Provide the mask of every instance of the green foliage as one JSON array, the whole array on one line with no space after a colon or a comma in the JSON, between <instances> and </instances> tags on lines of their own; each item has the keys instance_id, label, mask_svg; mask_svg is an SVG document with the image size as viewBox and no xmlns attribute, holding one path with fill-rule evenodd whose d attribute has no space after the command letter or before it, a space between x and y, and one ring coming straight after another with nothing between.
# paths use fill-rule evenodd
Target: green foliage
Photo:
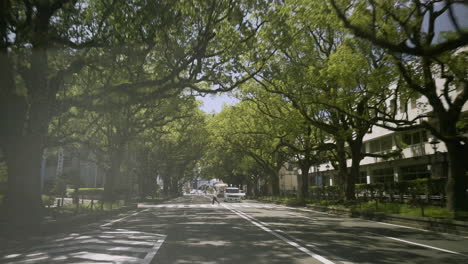
<instances>
[{"instance_id":1,"label":"green foliage","mask_svg":"<svg viewBox=\"0 0 468 264\"><path fill-rule=\"evenodd\" d=\"M47 207L54 205L56 198L55 196L49 195L42 195L42 202L44 206L49 206Z\"/></svg>"},{"instance_id":2,"label":"green foliage","mask_svg":"<svg viewBox=\"0 0 468 264\"><path fill-rule=\"evenodd\" d=\"M311 186L310 189L310 197L314 200L321 200L325 199L324 196L324 188L320 186Z\"/></svg>"}]
</instances>

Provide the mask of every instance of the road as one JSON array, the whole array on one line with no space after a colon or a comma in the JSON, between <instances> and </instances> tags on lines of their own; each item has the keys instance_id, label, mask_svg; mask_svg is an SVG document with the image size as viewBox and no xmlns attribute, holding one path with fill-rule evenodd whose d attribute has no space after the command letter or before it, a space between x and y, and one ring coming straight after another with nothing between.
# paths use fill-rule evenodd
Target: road
<instances>
[{"instance_id":1,"label":"road","mask_svg":"<svg viewBox=\"0 0 468 264\"><path fill-rule=\"evenodd\" d=\"M184 196L163 204L140 204L139 209L120 217L85 226L70 233L39 238L25 247L20 245L5 252L0 250L0 263L181 263L327 263L425 263L468 263L468 237L437 233L353 218L334 216L301 208L294 208L278 205L257 203L253 201L215 205L211 205L208 196Z\"/></svg>"}]
</instances>

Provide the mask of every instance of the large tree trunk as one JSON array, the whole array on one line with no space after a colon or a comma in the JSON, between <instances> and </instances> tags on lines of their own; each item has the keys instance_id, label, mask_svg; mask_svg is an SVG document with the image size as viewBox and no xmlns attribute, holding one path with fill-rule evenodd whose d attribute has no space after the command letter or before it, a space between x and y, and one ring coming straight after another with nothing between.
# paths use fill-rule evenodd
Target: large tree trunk
<instances>
[{"instance_id":1,"label":"large tree trunk","mask_svg":"<svg viewBox=\"0 0 468 264\"><path fill-rule=\"evenodd\" d=\"M27 233L34 232L39 230L43 207L42 206L40 187L40 168L42 149L41 141L31 136L29 137L19 137L17 141L10 142L6 145L5 152L6 160L8 168L8 187L6 204L7 210L7 218L8 230L15 232L23 232Z\"/></svg>"},{"instance_id":2,"label":"large tree trunk","mask_svg":"<svg viewBox=\"0 0 468 264\"><path fill-rule=\"evenodd\" d=\"M345 142L342 140L337 140L336 144L337 146L337 153L338 171L338 175L336 184L340 189L341 196L344 196L344 193L343 193L345 182L348 177L347 176L348 173L347 168L347 162L345 148Z\"/></svg>"},{"instance_id":3,"label":"large tree trunk","mask_svg":"<svg viewBox=\"0 0 468 264\"><path fill-rule=\"evenodd\" d=\"M270 173L270 179L272 194L274 196L279 196L280 192L279 183L279 172L272 169Z\"/></svg>"},{"instance_id":4,"label":"large tree trunk","mask_svg":"<svg viewBox=\"0 0 468 264\"><path fill-rule=\"evenodd\" d=\"M442 135L446 136L446 140L443 140L446 145L448 154L449 164L448 182L446 188L447 196L446 207L451 211L457 211L465 209L468 209L467 189L468 187L466 173L466 158L465 154L466 152L465 148L456 137L458 134L455 120L458 119L453 112L444 113L440 112L438 116L439 126Z\"/></svg>"},{"instance_id":5,"label":"large tree trunk","mask_svg":"<svg viewBox=\"0 0 468 264\"><path fill-rule=\"evenodd\" d=\"M449 210L454 211L464 210L468 209L467 189L468 183L467 185L466 167L465 169L466 164L465 147L458 142L446 142L447 150L448 150L449 166L448 180L446 188L447 194L447 203L446 205Z\"/></svg>"},{"instance_id":6,"label":"large tree trunk","mask_svg":"<svg viewBox=\"0 0 468 264\"><path fill-rule=\"evenodd\" d=\"M310 164L306 162L302 162L301 167L300 165L301 170L301 174L297 175L298 188L297 195L297 199L300 201L305 201L309 196L309 172L308 174L311 165Z\"/></svg>"},{"instance_id":7,"label":"large tree trunk","mask_svg":"<svg viewBox=\"0 0 468 264\"><path fill-rule=\"evenodd\" d=\"M48 126L50 122L50 110L55 103L55 91L51 93L48 81L48 63L46 50L41 48L33 48L31 58L31 69L25 80L28 91L28 97L17 95L16 85L7 73L0 75L7 78L1 80L2 94L0 114L1 140L0 144L4 151L8 169L8 189L6 202L8 229L14 232L20 231L29 233L39 229L42 213L40 167L45 140L48 132ZM4 52L3 56L7 61L0 62L1 69L12 70L8 65L10 62Z\"/></svg>"},{"instance_id":8,"label":"large tree trunk","mask_svg":"<svg viewBox=\"0 0 468 264\"><path fill-rule=\"evenodd\" d=\"M362 148L362 142L358 142L354 141L353 142L349 142L351 150L352 160L351 168L350 173L347 174L345 186L345 199L348 200L354 200L356 199L355 194L355 184L356 180L359 176L360 170L360 163L362 159L361 146Z\"/></svg>"},{"instance_id":9,"label":"large tree trunk","mask_svg":"<svg viewBox=\"0 0 468 264\"><path fill-rule=\"evenodd\" d=\"M106 178L104 186L104 200L109 202L113 202L115 198L114 196L115 192L115 180L119 177L120 173L120 169L123 157L123 148L116 148L111 151L111 165L106 175Z\"/></svg>"}]
</instances>

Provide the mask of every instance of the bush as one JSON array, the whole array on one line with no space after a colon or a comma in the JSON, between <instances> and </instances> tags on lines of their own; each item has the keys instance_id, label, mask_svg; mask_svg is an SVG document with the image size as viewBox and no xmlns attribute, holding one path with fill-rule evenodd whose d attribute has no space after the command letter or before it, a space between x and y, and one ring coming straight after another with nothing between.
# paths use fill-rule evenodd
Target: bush
<instances>
[{"instance_id":1,"label":"bush","mask_svg":"<svg viewBox=\"0 0 468 264\"><path fill-rule=\"evenodd\" d=\"M328 186L324 187L325 191L327 195L327 199L338 199L340 196L340 191L339 186L335 186L337 185L333 186Z\"/></svg>"},{"instance_id":2,"label":"bush","mask_svg":"<svg viewBox=\"0 0 468 264\"><path fill-rule=\"evenodd\" d=\"M50 206L54 205L55 201L55 196L47 195L43 195L41 196L44 207L45 206L51 207Z\"/></svg>"},{"instance_id":3,"label":"bush","mask_svg":"<svg viewBox=\"0 0 468 264\"><path fill-rule=\"evenodd\" d=\"M322 200L322 199L324 195L324 188L320 186L311 186L310 189L310 197L315 200Z\"/></svg>"}]
</instances>

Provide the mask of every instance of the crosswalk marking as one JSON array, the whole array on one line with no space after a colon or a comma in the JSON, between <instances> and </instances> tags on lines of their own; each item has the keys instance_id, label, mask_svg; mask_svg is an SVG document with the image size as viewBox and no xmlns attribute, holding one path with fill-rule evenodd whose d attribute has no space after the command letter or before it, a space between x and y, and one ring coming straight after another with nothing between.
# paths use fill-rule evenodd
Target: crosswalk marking
<instances>
[{"instance_id":1,"label":"crosswalk marking","mask_svg":"<svg viewBox=\"0 0 468 264\"><path fill-rule=\"evenodd\" d=\"M224 207L219 205L215 203L216 204L207 203L209 204L155 204L157 205L151 204L138 204L138 208L158 208L179 209L198 209L202 208L219 209L224 209ZM225 205L232 208L245 208L268 209L287 209L287 207L280 205L263 204L253 203L222 203Z\"/></svg>"}]
</instances>

